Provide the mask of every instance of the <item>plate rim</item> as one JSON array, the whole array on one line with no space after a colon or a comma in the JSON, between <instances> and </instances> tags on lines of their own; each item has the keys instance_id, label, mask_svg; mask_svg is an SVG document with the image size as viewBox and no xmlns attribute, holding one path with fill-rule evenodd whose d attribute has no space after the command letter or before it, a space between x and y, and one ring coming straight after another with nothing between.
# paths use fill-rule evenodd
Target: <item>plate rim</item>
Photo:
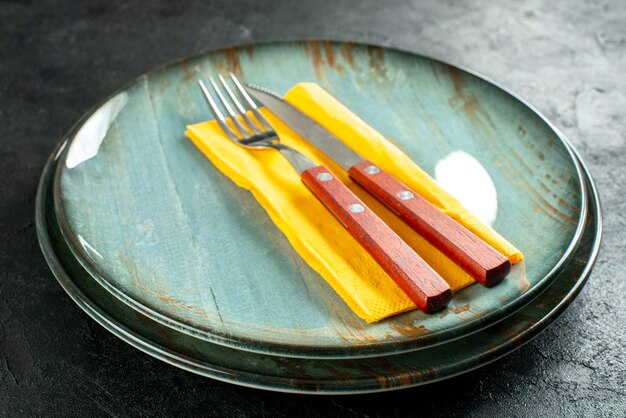
<instances>
[{"instance_id":1,"label":"plate rim","mask_svg":"<svg viewBox=\"0 0 626 418\"><path fill-rule=\"evenodd\" d=\"M71 143L76 132L93 113L109 100L147 76L174 67L180 63L180 59L159 66L142 74L126 83L102 101L91 108L76 122L64 137L65 142L57 152L58 164L54 174L53 196L55 213L64 239L77 260L94 279L110 293L135 310L175 330L209 342L246 351L297 358L316 358L320 359L372 357L391 352L397 353L418 350L449 342L481 330L506 318L529 303L552 283L576 249L581 240L588 209L588 198L582 169L576 152L562 132L533 106L524 99L491 79L474 70L423 54L399 48L362 43L330 40L313 40L317 42L331 42L335 44L348 44L359 47L375 47L420 57L466 72L490 84L518 101L538 116L556 135L569 155L577 173L581 202L578 223L571 240L561 257L541 280L529 290L500 308L465 323L434 333L374 342L355 342L345 346L329 344L317 345L309 345L263 340L212 329L201 329L155 310L115 286L86 255L72 230L65 212L60 182L65 160ZM260 46L285 45L304 45L312 40L275 41L246 44L209 50L184 58L184 60L193 60L206 55L224 53L234 48L239 49Z\"/></svg>"},{"instance_id":2,"label":"plate rim","mask_svg":"<svg viewBox=\"0 0 626 418\"><path fill-rule=\"evenodd\" d=\"M373 384L374 378L352 381L352 385L356 382L362 382L363 386L359 389L350 389L343 385L320 386L318 381L311 379L308 386L304 381L299 384L293 379L263 375L206 365L200 366L194 363L193 359L170 350L143 337L111 318L90 300L71 279L56 256L48 231L45 206L46 178L50 178L50 168L56 161L54 152L46 164L39 183L36 201L36 229L43 254L57 280L72 300L94 320L114 335L130 345L160 360L182 369L207 377L222 381L252 388L291 393L304 393L330 395L367 393L397 390L426 384L450 378L479 368L505 356L530 341L557 319L573 301L585 285L597 259L602 237L602 213L600 199L592 177L587 167L579 160L586 175L586 185L590 190L596 215L594 240L584 267L570 289L540 320L530 323L527 328L508 341L485 352L490 354L489 358L469 364L467 368L429 380L388 387ZM248 376L249 381L237 380L237 376ZM465 362L471 363L474 358L466 358Z\"/></svg>"}]
</instances>

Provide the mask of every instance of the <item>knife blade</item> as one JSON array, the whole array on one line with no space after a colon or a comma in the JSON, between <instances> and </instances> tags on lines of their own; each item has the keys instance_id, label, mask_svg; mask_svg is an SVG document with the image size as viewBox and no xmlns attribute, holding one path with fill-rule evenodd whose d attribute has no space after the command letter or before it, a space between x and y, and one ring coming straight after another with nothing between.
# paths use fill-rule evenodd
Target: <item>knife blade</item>
<instances>
[{"instance_id":1,"label":"knife blade","mask_svg":"<svg viewBox=\"0 0 626 418\"><path fill-rule=\"evenodd\" d=\"M413 229L472 276L477 281L485 286L491 286L501 281L511 269L510 261L487 243L456 221L436 208L417 193L378 166L359 155L317 122L286 101L277 94L261 87L250 85L243 85L247 93L269 110L293 130L347 171L351 178L365 190L384 204Z\"/></svg>"}]
</instances>

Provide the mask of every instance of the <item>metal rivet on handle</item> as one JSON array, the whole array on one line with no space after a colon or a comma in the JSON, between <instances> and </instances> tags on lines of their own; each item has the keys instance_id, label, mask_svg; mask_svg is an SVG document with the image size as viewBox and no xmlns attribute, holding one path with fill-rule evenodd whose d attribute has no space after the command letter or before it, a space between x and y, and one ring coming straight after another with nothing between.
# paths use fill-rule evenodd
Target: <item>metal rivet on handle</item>
<instances>
[{"instance_id":1,"label":"metal rivet on handle","mask_svg":"<svg viewBox=\"0 0 626 418\"><path fill-rule=\"evenodd\" d=\"M412 192L408 191L402 191L398 193L398 197L402 200L408 200L413 198L414 196L414 194Z\"/></svg>"},{"instance_id":2,"label":"metal rivet on handle","mask_svg":"<svg viewBox=\"0 0 626 418\"><path fill-rule=\"evenodd\" d=\"M348 208L351 213L360 213L364 211L365 210L363 206L360 204L356 203L355 204L351 204Z\"/></svg>"},{"instance_id":3,"label":"metal rivet on handle","mask_svg":"<svg viewBox=\"0 0 626 418\"><path fill-rule=\"evenodd\" d=\"M376 166L372 165L365 167L364 171L369 174L376 174L380 172L380 169Z\"/></svg>"},{"instance_id":4,"label":"metal rivet on handle","mask_svg":"<svg viewBox=\"0 0 626 418\"><path fill-rule=\"evenodd\" d=\"M333 177L330 173L326 172L322 172L317 175L317 178L321 181L325 182L329 181L333 179Z\"/></svg>"}]
</instances>

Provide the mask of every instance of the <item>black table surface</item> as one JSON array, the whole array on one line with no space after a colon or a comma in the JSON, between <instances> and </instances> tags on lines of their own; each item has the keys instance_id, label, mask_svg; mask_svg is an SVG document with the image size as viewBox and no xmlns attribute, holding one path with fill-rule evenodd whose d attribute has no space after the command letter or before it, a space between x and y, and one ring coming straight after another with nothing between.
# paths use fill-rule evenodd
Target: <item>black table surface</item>
<instances>
[{"instance_id":1,"label":"black table surface","mask_svg":"<svg viewBox=\"0 0 626 418\"><path fill-rule=\"evenodd\" d=\"M624 416L626 412L625 297L626 275L622 260L626 249L626 1L587 1L583 0L486 2L356 0L352 1L123 1L99 0L91 1L0 1L0 275L0 416L315 416L324 414L334 416ZM210 49L262 41L324 38L371 43L419 52L477 70L526 98L565 133L589 165L602 197L605 225L602 249L595 268L583 292L563 316L536 339L505 358L461 376L427 386L368 396L317 396L281 394L240 387L203 378L167 365L127 345L94 322L71 301L54 279L39 249L34 223L34 203L39 174L54 145L84 112L129 80L162 63Z\"/></svg>"}]
</instances>

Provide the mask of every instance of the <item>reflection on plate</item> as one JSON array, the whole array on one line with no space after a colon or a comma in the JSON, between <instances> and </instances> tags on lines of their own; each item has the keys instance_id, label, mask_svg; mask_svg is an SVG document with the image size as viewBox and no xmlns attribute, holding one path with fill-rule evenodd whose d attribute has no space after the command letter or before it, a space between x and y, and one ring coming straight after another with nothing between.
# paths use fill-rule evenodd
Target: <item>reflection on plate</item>
<instances>
[{"instance_id":1,"label":"reflection on plate","mask_svg":"<svg viewBox=\"0 0 626 418\"><path fill-rule=\"evenodd\" d=\"M108 291L140 313L172 328L204 340L240 349L297 357L355 357L419 349L472 333L513 313L549 285L577 245L582 233L586 199L579 169L567 145L551 125L522 101L482 78L430 59L394 50L339 43L300 42L271 44L213 52L150 72L125 87L84 119L69 139L56 174L55 208L64 237L80 263ZM474 285L456 294L448 309L436 315L426 315L416 310L370 326L359 320L323 280L296 253L251 195L224 178L183 136L186 124L207 119L207 110L194 80L217 71L234 71L240 78L282 92L303 79L317 82L378 130L391 138L424 169L434 175L438 162L441 177L450 158L473 160L478 181L489 181L483 216L492 226L524 252L526 261L515 266L506 281L490 289Z\"/></svg>"}]
</instances>

